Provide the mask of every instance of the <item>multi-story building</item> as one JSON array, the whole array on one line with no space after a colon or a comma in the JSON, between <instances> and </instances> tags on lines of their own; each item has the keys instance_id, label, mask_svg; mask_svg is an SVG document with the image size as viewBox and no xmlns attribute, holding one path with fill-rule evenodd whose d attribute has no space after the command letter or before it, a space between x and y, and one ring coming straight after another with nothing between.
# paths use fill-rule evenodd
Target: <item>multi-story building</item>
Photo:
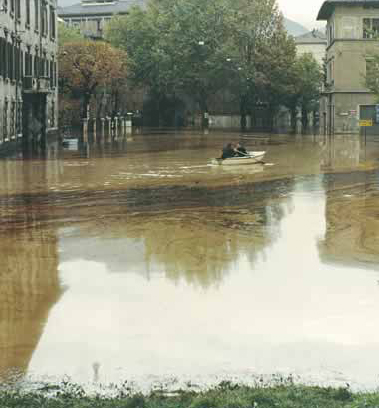
<instances>
[{"instance_id":1,"label":"multi-story building","mask_svg":"<svg viewBox=\"0 0 379 408\"><path fill-rule=\"evenodd\" d=\"M56 14L57 0L0 0L0 148L21 137L25 140L44 140L47 134L57 130L57 33Z\"/></svg>"},{"instance_id":2,"label":"multi-story building","mask_svg":"<svg viewBox=\"0 0 379 408\"><path fill-rule=\"evenodd\" d=\"M146 4L146 0L81 0L80 3L70 6L59 8L58 11L59 17L65 21L69 26L77 27L84 36L96 39L103 37L105 27L108 21L115 15L126 15L131 7L136 5L143 6Z\"/></svg>"},{"instance_id":3,"label":"multi-story building","mask_svg":"<svg viewBox=\"0 0 379 408\"><path fill-rule=\"evenodd\" d=\"M324 62L326 46L327 45L326 36L320 31L315 29L309 32L295 37L295 40L297 52L298 55L302 55L308 53L312 54L318 63L322 66Z\"/></svg>"},{"instance_id":4,"label":"multi-story building","mask_svg":"<svg viewBox=\"0 0 379 408\"><path fill-rule=\"evenodd\" d=\"M368 111L375 111L375 97L365 86L366 68L371 56L379 53L379 42L376 38L379 33L379 0L325 0L320 10L317 19L327 21L327 42L326 55L327 75L326 86L321 110L325 124L325 130L329 133L354 133L359 131L359 124L358 119L366 116Z\"/></svg>"}]
</instances>

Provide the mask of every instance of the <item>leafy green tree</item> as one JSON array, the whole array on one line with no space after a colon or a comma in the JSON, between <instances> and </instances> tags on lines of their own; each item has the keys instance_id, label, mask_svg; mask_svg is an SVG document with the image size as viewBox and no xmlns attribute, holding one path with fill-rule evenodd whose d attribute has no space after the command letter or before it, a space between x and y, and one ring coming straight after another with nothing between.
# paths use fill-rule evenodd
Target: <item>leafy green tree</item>
<instances>
[{"instance_id":1,"label":"leafy green tree","mask_svg":"<svg viewBox=\"0 0 379 408\"><path fill-rule=\"evenodd\" d=\"M366 66L365 86L374 94L377 101L378 103L379 101L379 55L370 55L367 59Z\"/></svg>"},{"instance_id":2,"label":"leafy green tree","mask_svg":"<svg viewBox=\"0 0 379 408\"><path fill-rule=\"evenodd\" d=\"M261 43L256 53L255 97L267 104L268 112L269 125L272 129L274 122L274 118L280 107L284 105L291 88L296 54L296 48L293 40L283 29L278 29L270 39Z\"/></svg>"},{"instance_id":3,"label":"leafy green tree","mask_svg":"<svg viewBox=\"0 0 379 408\"><path fill-rule=\"evenodd\" d=\"M234 82L234 90L240 100L241 128L244 129L246 125L246 116L252 109L257 100L259 91L265 83L262 79L262 74L267 77L267 63L272 64L278 63L275 59L268 60L265 56L272 56L272 49L275 48L275 52L280 51L281 47L288 48L285 43L288 39L283 26L283 18L278 8L275 0L242 0L234 1L230 0L228 9L231 16L229 23L231 35L233 43L233 52L234 70L236 74L237 81ZM293 55L292 49L288 55L290 59ZM281 41L279 45L278 41L279 37ZM280 66L275 67L280 70Z\"/></svg>"},{"instance_id":4,"label":"leafy green tree","mask_svg":"<svg viewBox=\"0 0 379 408\"><path fill-rule=\"evenodd\" d=\"M116 46L122 47L127 51L128 57L129 77L135 84L148 86L151 92L158 98L183 92L197 102L204 118L207 111L209 98L224 87L228 79L227 60L230 54L230 44L226 21L228 13L227 3L222 0L210 0L206 2L202 0L156 0L149 3L146 11L136 7L125 17L114 19L109 26L107 33L107 39Z\"/></svg>"},{"instance_id":5,"label":"leafy green tree","mask_svg":"<svg viewBox=\"0 0 379 408\"><path fill-rule=\"evenodd\" d=\"M317 110L320 96L320 90L323 80L324 80L323 69L315 59L312 54L307 53L297 57L293 68L290 88L288 93L287 100L283 103L290 109L291 115L291 126L293 131L295 131L297 112L300 108L301 114L302 128L304 132L308 127L308 122L309 114Z\"/></svg>"},{"instance_id":6,"label":"leafy green tree","mask_svg":"<svg viewBox=\"0 0 379 408\"><path fill-rule=\"evenodd\" d=\"M186 95L196 102L204 119L210 99L222 91L228 91L236 96L241 114L241 128L245 128L247 115L252 112L256 103L262 101L268 105L271 126L276 113L282 105L291 106L294 113L300 104L305 116L316 96L310 81L315 78L314 67L306 58L300 66L296 66L296 48L293 38L288 36L283 25L283 18L277 6L276 0L176 0L150 0L145 9L134 7L127 16L113 18L108 26L105 38L114 46L124 49L128 56L128 78L135 86L147 88L153 99L157 101L158 109L167 99L175 100L176 95ZM298 88L299 75L306 75L300 91Z\"/></svg>"},{"instance_id":7,"label":"leafy green tree","mask_svg":"<svg viewBox=\"0 0 379 408\"><path fill-rule=\"evenodd\" d=\"M61 22L59 22L58 27L58 45L60 49L66 43L71 43L84 40L84 38L80 33L80 31L76 28L70 26L65 23Z\"/></svg>"}]
</instances>

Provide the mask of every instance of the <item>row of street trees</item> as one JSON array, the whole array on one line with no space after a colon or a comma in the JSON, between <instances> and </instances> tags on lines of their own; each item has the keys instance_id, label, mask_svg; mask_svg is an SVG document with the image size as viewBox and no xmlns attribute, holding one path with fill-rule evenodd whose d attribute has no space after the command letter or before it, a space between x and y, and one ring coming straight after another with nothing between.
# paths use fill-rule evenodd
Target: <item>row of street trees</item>
<instances>
[{"instance_id":1,"label":"row of street trees","mask_svg":"<svg viewBox=\"0 0 379 408\"><path fill-rule=\"evenodd\" d=\"M302 112L303 125L307 126L308 113L313 109L318 99L322 78L321 68L310 54L296 58L296 48L293 38L287 35L283 25L283 19L275 0L174 0L151 0L146 8L134 7L127 16L114 18L108 27L106 38L113 46L125 50L128 56L128 77L135 86L143 86L148 88L153 98L158 101L169 96L184 95L197 103L204 119L212 97L226 90L234 96L240 112L242 129L246 126L246 115L251 113L258 102L267 104L271 124L281 105L288 107L292 113L293 127L295 123L295 112L300 108Z\"/></svg>"},{"instance_id":2,"label":"row of street trees","mask_svg":"<svg viewBox=\"0 0 379 408\"><path fill-rule=\"evenodd\" d=\"M95 41L84 38L76 29L68 27L63 24L59 24L59 53L61 122L65 123L75 121L88 117L90 105L96 96L100 94L99 102L95 114L95 116L102 111L102 105L105 99L101 97L105 89L112 95L117 95L119 87L125 85L126 81L126 55L124 51L112 47L109 43L102 41ZM118 108L116 102L114 110Z\"/></svg>"},{"instance_id":3,"label":"row of street trees","mask_svg":"<svg viewBox=\"0 0 379 408\"><path fill-rule=\"evenodd\" d=\"M124 80L135 89L146 89L159 110L165 101L183 99L196 103L204 122L213 101L222 93L230 95L241 116L241 128L246 128L246 116L252 113L257 104L264 103L267 108L271 125L280 107L285 106L290 110L294 127L297 111L301 109L303 126L307 126L308 113L313 110L318 98L322 79L321 68L310 54L297 58L294 39L286 34L283 24L283 19L275 0L185 0L150 0L146 7L133 7L127 16L113 18L108 26L104 43L75 38L66 28L60 48L60 65L61 81L65 91L81 98L83 116L87 111L87 107L94 95L105 86L120 89Z\"/></svg>"}]
</instances>

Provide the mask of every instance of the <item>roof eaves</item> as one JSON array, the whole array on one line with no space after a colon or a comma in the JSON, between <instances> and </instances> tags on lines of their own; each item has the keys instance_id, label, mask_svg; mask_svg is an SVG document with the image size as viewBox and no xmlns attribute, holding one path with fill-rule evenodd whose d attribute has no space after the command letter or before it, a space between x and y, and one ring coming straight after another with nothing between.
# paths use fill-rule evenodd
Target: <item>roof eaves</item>
<instances>
[{"instance_id":1,"label":"roof eaves","mask_svg":"<svg viewBox=\"0 0 379 408\"><path fill-rule=\"evenodd\" d=\"M329 19L329 18L333 12L336 5L363 5L361 4L370 5L378 5L379 1L377 0L325 0L320 9L317 18L318 22L320 20L325 20Z\"/></svg>"},{"instance_id":2,"label":"roof eaves","mask_svg":"<svg viewBox=\"0 0 379 408\"><path fill-rule=\"evenodd\" d=\"M329 18L332 13L334 9L334 2L333 2L326 0L322 5L319 11L317 18L318 21L322 20L326 20Z\"/></svg>"}]
</instances>

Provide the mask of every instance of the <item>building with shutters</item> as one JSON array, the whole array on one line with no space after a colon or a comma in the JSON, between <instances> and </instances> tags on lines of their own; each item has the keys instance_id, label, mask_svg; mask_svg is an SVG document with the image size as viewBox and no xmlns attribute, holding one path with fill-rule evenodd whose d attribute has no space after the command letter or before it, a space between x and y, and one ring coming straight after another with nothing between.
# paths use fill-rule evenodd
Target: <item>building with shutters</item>
<instances>
[{"instance_id":1,"label":"building with shutters","mask_svg":"<svg viewBox=\"0 0 379 408\"><path fill-rule=\"evenodd\" d=\"M72 6L62 7L58 9L58 16L66 22L69 26L78 28L83 35L88 38L99 39L103 37L105 27L112 17L118 15L126 15L131 7L136 6L144 7L147 1L145 0L81 0L81 2Z\"/></svg>"},{"instance_id":2,"label":"building with shutters","mask_svg":"<svg viewBox=\"0 0 379 408\"><path fill-rule=\"evenodd\" d=\"M379 33L379 0L326 0L322 5L317 19L327 22L326 68L327 72L326 86L322 103L321 112L325 126L325 132L330 134L337 133L359 133L359 119L367 119L375 114L375 97L365 86L365 78L367 67L373 54L379 54L379 42L376 37Z\"/></svg>"},{"instance_id":3,"label":"building with shutters","mask_svg":"<svg viewBox=\"0 0 379 408\"><path fill-rule=\"evenodd\" d=\"M47 135L56 131L58 126L57 119L57 50L58 52L56 14L57 0L0 0L0 149L11 142L18 139L44 141Z\"/></svg>"}]
</instances>

